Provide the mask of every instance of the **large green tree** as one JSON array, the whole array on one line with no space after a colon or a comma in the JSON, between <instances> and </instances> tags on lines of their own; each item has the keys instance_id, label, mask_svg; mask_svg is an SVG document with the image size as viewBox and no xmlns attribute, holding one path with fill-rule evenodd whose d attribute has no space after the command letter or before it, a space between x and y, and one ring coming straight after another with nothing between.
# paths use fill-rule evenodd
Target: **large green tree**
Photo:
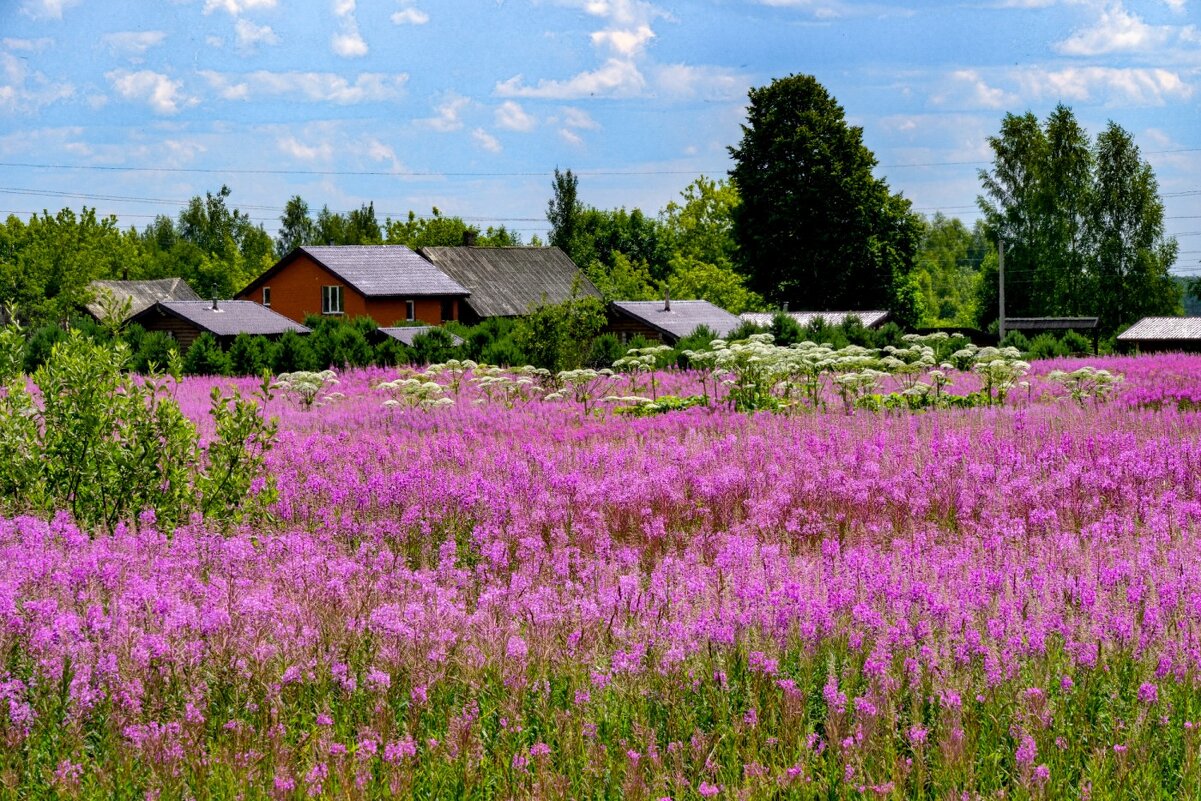
<instances>
[{"instance_id":1,"label":"large green tree","mask_svg":"<svg viewBox=\"0 0 1201 801\"><path fill-rule=\"evenodd\" d=\"M794 309L818 310L888 308L903 322L915 322L920 315L920 293L911 274L921 227L907 200L891 193L886 183L872 174L877 159L862 142L862 128L846 124L844 110L814 77L795 74L749 92L748 119L739 145L730 149L735 165L730 174L743 201L734 214L734 233L739 249L738 267L747 275L750 288L775 304L790 303Z\"/></svg>"},{"instance_id":2,"label":"large green tree","mask_svg":"<svg viewBox=\"0 0 1201 801\"><path fill-rule=\"evenodd\" d=\"M998 135L989 139L994 155L993 167L980 173L984 194L979 200L991 246L1004 241L1006 310L1008 316L1098 316L1106 333L1149 314L1173 314L1179 311L1180 291L1168 272L1176 257L1176 241L1163 236L1163 209L1153 171L1141 157L1132 137L1112 121L1093 144L1068 107L1059 105L1042 125L1033 113L1005 115ZM994 264L987 264L981 281L977 306L980 324L990 324L998 315L998 276Z\"/></svg>"},{"instance_id":3,"label":"large green tree","mask_svg":"<svg viewBox=\"0 0 1201 801\"><path fill-rule=\"evenodd\" d=\"M921 324L931 326L973 326L976 321L976 305L982 272L985 263L995 258L988 244L982 225L978 223L973 229L967 228L961 220L936 213L924 226L918 254L916 276L923 295L924 316Z\"/></svg>"}]
</instances>

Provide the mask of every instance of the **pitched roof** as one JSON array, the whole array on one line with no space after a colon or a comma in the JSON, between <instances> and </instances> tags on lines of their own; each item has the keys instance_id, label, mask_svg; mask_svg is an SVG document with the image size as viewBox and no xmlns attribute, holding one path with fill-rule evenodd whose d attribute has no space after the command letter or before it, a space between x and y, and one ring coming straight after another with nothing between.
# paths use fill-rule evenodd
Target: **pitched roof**
<instances>
[{"instance_id":1,"label":"pitched roof","mask_svg":"<svg viewBox=\"0 0 1201 801\"><path fill-rule=\"evenodd\" d=\"M415 337L428 333L436 328L435 326L409 326L407 327L383 327L376 329L379 333L399 341L408 346L413 346ZM456 346L461 345L464 340L459 336L451 334L452 343Z\"/></svg>"},{"instance_id":2,"label":"pitched roof","mask_svg":"<svg viewBox=\"0 0 1201 801\"><path fill-rule=\"evenodd\" d=\"M611 308L623 315L644 323L664 334L676 339L686 337L703 325L714 331L717 336L724 337L741 325L742 321L739 317L705 300L674 300L670 302L670 310L665 309L664 301L615 301L610 304Z\"/></svg>"},{"instance_id":3,"label":"pitched roof","mask_svg":"<svg viewBox=\"0 0 1201 801\"><path fill-rule=\"evenodd\" d=\"M130 305L126 320L158 302L169 300L201 300L200 296L181 278L166 278L164 279L128 281L114 280L102 280L92 281L88 287L96 299L84 307L94 317L99 319L107 312L100 301L101 294L107 290L120 305L128 298Z\"/></svg>"},{"instance_id":4,"label":"pitched roof","mask_svg":"<svg viewBox=\"0 0 1201 801\"><path fill-rule=\"evenodd\" d=\"M1030 331L1063 330L1090 330L1096 328L1098 324L1098 317L1006 317L1004 326L1007 330Z\"/></svg>"},{"instance_id":5,"label":"pitched roof","mask_svg":"<svg viewBox=\"0 0 1201 801\"><path fill-rule=\"evenodd\" d=\"M600 297L600 293L563 251L556 247L428 247L421 250L422 255L469 290L468 304L479 317L519 316L544 303L554 304L569 300L574 295Z\"/></svg>"},{"instance_id":6,"label":"pitched roof","mask_svg":"<svg viewBox=\"0 0 1201 801\"><path fill-rule=\"evenodd\" d=\"M244 294L268 280L302 255L307 255L330 272L367 297L465 296L470 293L466 288L408 247L401 245L363 245L359 246L307 246L296 248L238 294Z\"/></svg>"},{"instance_id":7,"label":"pitched roof","mask_svg":"<svg viewBox=\"0 0 1201 801\"><path fill-rule=\"evenodd\" d=\"M1201 317L1145 317L1116 337L1120 341L1176 340L1185 341L1201 340Z\"/></svg>"},{"instance_id":8,"label":"pitched roof","mask_svg":"<svg viewBox=\"0 0 1201 801\"><path fill-rule=\"evenodd\" d=\"M226 337L244 333L254 335L278 335L290 330L300 333L309 333L309 329L271 310L251 301L219 300L215 311L212 301L161 301L135 316L135 322L157 313L173 316L191 323L215 336Z\"/></svg>"},{"instance_id":9,"label":"pitched roof","mask_svg":"<svg viewBox=\"0 0 1201 801\"><path fill-rule=\"evenodd\" d=\"M864 310L862 311L812 311L782 312L794 320L801 328L806 327L815 320L820 319L830 326L842 325L850 316L858 317L861 323L867 328L874 328L884 323L889 316L889 312L881 310ZM774 316L780 312L746 312L741 315L741 319L759 326L765 327L770 325Z\"/></svg>"}]
</instances>

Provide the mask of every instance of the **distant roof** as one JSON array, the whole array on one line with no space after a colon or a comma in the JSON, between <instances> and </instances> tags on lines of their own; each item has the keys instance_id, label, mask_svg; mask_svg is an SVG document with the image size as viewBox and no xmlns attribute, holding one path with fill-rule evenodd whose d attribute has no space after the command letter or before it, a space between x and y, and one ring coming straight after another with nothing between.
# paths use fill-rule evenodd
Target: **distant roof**
<instances>
[{"instance_id":1,"label":"distant roof","mask_svg":"<svg viewBox=\"0 0 1201 801\"><path fill-rule=\"evenodd\" d=\"M1201 317L1147 317L1137 322L1117 337L1119 341L1179 340L1183 341L1201 340Z\"/></svg>"},{"instance_id":2,"label":"distant roof","mask_svg":"<svg viewBox=\"0 0 1201 801\"><path fill-rule=\"evenodd\" d=\"M782 312L794 320L802 328L807 326L815 320L820 319L830 326L842 325L848 317L854 316L859 318L860 322L867 328L874 328L884 323L890 312L878 310L865 310L863 311L810 311ZM759 326L765 327L770 325L773 317L780 312L746 312L741 315L741 319Z\"/></svg>"},{"instance_id":3,"label":"distant roof","mask_svg":"<svg viewBox=\"0 0 1201 801\"><path fill-rule=\"evenodd\" d=\"M181 278L166 278L164 279L127 281L117 280L102 280L92 281L88 287L96 299L85 306L88 312L98 320L106 313L99 298L106 289L120 305L127 297L131 304L126 319L131 317L160 301L173 300L187 301L201 300L200 296Z\"/></svg>"},{"instance_id":4,"label":"distant roof","mask_svg":"<svg viewBox=\"0 0 1201 801\"><path fill-rule=\"evenodd\" d=\"M143 311L135 319L148 317L158 311L192 323L215 336L226 337L244 333L254 335L278 335L290 330L300 333L308 333L310 329L252 301L219 300L215 311L212 301L162 301Z\"/></svg>"},{"instance_id":5,"label":"distant roof","mask_svg":"<svg viewBox=\"0 0 1201 801\"><path fill-rule=\"evenodd\" d=\"M376 329L379 333L387 336L399 341L408 346L413 346L415 337L428 333L436 328L435 326L411 326L407 327L383 327ZM461 345L464 340L459 336L451 334L452 341L455 346Z\"/></svg>"},{"instance_id":6,"label":"distant roof","mask_svg":"<svg viewBox=\"0 0 1201 801\"><path fill-rule=\"evenodd\" d=\"M1090 330L1096 328L1098 324L1098 317L1005 317L1005 326L1006 330L1032 330L1036 331L1053 330Z\"/></svg>"},{"instance_id":7,"label":"distant roof","mask_svg":"<svg viewBox=\"0 0 1201 801\"><path fill-rule=\"evenodd\" d=\"M424 256L471 292L467 302L480 318L522 316L538 305L560 303L571 299L573 295L600 297L600 293L563 251L556 247L428 247L421 250Z\"/></svg>"},{"instance_id":8,"label":"distant roof","mask_svg":"<svg viewBox=\"0 0 1201 801\"><path fill-rule=\"evenodd\" d=\"M268 280L302 255L307 255L366 297L464 296L470 293L466 288L408 247L401 245L364 245L360 246L307 246L296 248L238 294L243 294Z\"/></svg>"},{"instance_id":9,"label":"distant roof","mask_svg":"<svg viewBox=\"0 0 1201 801\"><path fill-rule=\"evenodd\" d=\"M720 337L724 337L740 326L743 322L739 317L705 300L671 300L669 311L664 308L664 301L613 301L610 306L626 316L640 321L661 332L677 339L690 335L700 326L705 325Z\"/></svg>"}]
</instances>

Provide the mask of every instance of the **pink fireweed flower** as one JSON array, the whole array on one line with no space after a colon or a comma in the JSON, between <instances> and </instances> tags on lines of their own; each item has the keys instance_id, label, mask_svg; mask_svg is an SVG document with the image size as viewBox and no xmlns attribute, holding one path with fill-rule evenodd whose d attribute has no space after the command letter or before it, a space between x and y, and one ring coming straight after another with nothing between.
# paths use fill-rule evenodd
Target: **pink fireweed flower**
<instances>
[{"instance_id":1,"label":"pink fireweed flower","mask_svg":"<svg viewBox=\"0 0 1201 801\"><path fill-rule=\"evenodd\" d=\"M1033 738L1029 735L1023 734L1019 745L1015 752L1015 760L1019 767L1027 767L1032 765L1037 756L1037 746Z\"/></svg>"},{"instance_id":2,"label":"pink fireweed flower","mask_svg":"<svg viewBox=\"0 0 1201 801\"><path fill-rule=\"evenodd\" d=\"M530 756L535 758L539 757L548 756L551 752L549 745L542 742L533 744L530 749Z\"/></svg>"},{"instance_id":3,"label":"pink fireweed flower","mask_svg":"<svg viewBox=\"0 0 1201 801\"><path fill-rule=\"evenodd\" d=\"M711 798L718 795L721 791L721 787L717 785L704 781L702 781L698 786L697 791L703 798Z\"/></svg>"},{"instance_id":4,"label":"pink fireweed flower","mask_svg":"<svg viewBox=\"0 0 1201 801\"><path fill-rule=\"evenodd\" d=\"M1157 685L1150 683L1144 683L1139 686L1138 695L1139 701L1150 706L1158 702L1158 690Z\"/></svg>"}]
</instances>

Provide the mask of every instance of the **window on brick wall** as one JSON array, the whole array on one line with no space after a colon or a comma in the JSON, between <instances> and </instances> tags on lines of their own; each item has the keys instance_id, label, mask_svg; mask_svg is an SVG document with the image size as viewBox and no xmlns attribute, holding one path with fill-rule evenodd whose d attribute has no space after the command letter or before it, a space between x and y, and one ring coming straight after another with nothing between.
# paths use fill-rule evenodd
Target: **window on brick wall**
<instances>
[{"instance_id":1,"label":"window on brick wall","mask_svg":"<svg viewBox=\"0 0 1201 801\"><path fill-rule=\"evenodd\" d=\"M263 287L262 292L262 305L265 307L271 307L271 292L270 287Z\"/></svg>"},{"instance_id":2,"label":"window on brick wall","mask_svg":"<svg viewBox=\"0 0 1201 801\"><path fill-rule=\"evenodd\" d=\"M322 289L322 314L327 315L339 315L343 313L343 287L339 286L324 286Z\"/></svg>"}]
</instances>

